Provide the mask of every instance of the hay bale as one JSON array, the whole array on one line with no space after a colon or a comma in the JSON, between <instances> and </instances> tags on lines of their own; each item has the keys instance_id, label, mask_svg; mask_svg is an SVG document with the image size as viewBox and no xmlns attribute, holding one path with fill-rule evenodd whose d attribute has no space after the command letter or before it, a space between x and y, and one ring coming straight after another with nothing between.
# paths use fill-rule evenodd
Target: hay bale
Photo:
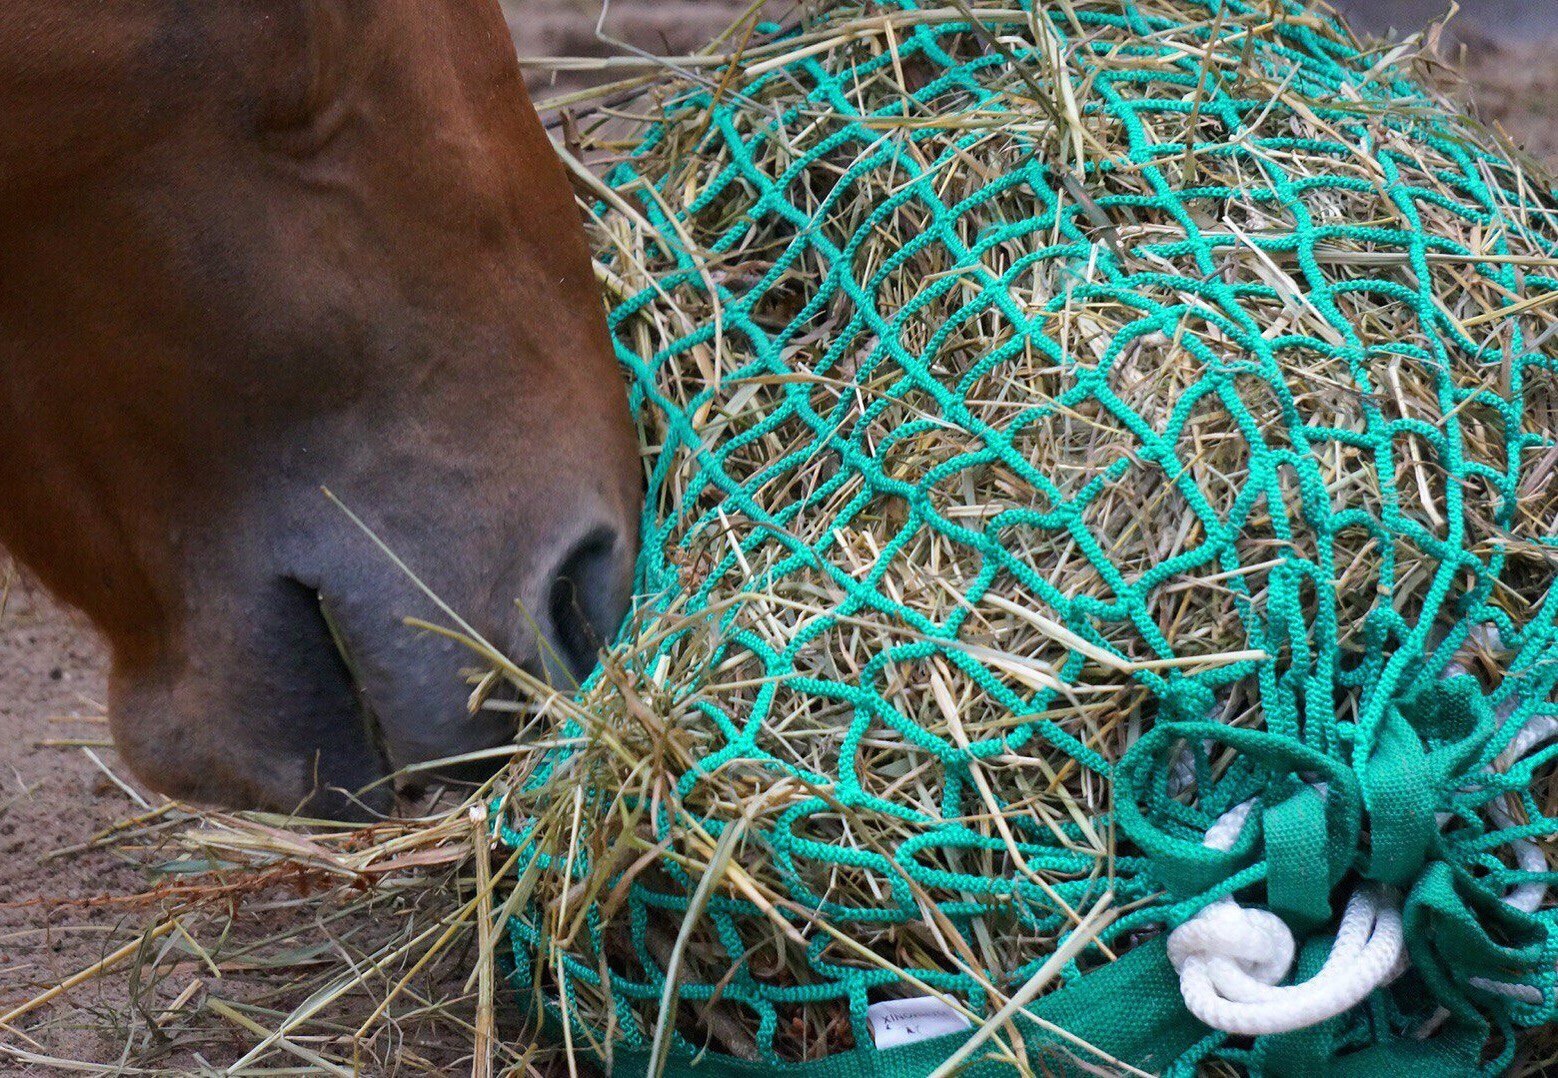
<instances>
[{"instance_id":1,"label":"hay bale","mask_svg":"<svg viewBox=\"0 0 1558 1078\"><path fill-rule=\"evenodd\" d=\"M1541 1025L1558 1010L1543 840L1558 830L1552 762L1539 751L1558 662L1553 582L1558 462L1558 237L1547 180L1402 72L1407 56L1369 51L1313 5L1282 0L1080 0L1041 4L836 3L585 120L575 133L584 158L616 157L591 207L613 330L643 432L649 493L639 609L603 669L510 776L504 835L522 857L512 930L522 991L550 999L574 1047L655 1065L704 1050L779 1065L869 1046L868 1004L932 991L979 1019L1026 995L1088 985L1221 897L1280 912L1303 938L1333 931L1349 894L1373 894L1405 916L1412 958L1407 976L1325 1028L1331 1046L1386 1044L1449 1006L1461 1028ZM1228 1035L1139 1052L1134 1065L1251 1064L1247 1043ZM1087 1050L1005 1026L989 1044L1035 1072L1039 1053ZM1504 1061L1512 1040L1471 1037ZM1233 819L1225 852L1206 834Z\"/></svg>"}]
</instances>

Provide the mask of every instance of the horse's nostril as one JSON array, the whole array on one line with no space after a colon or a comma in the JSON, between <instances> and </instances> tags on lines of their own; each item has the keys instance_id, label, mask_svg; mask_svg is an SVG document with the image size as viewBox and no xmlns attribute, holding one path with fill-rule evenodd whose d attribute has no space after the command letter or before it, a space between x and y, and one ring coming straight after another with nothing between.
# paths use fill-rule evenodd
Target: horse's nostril
<instances>
[{"instance_id":1,"label":"horse's nostril","mask_svg":"<svg viewBox=\"0 0 1558 1078\"><path fill-rule=\"evenodd\" d=\"M604 528L589 533L560 563L550 587L548 612L553 646L558 664L580 683L594 670L600 650L613 639L625 615L629 583L626 556L616 535Z\"/></svg>"}]
</instances>

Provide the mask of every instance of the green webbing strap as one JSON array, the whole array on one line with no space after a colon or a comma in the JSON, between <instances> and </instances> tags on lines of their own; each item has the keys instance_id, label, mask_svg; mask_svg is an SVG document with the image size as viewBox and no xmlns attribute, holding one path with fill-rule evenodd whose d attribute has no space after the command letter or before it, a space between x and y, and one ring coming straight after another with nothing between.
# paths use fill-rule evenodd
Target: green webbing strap
<instances>
[{"instance_id":1,"label":"green webbing strap","mask_svg":"<svg viewBox=\"0 0 1558 1078\"><path fill-rule=\"evenodd\" d=\"M1511 984L1542 997L1541 982L1549 982L1556 961L1554 935L1540 918L1505 903L1463 869L1440 861L1426 867L1410 892L1402 915L1411 962L1436 997L1464 1022L1483 1022L1483 1009L1491 1005L1502 1011L1509 998L1487 989L1486 982Z\"/></svg>"},{"instance_id":2,"label":"green webbing strap","mask_svg":"<svg viewBox=\"0 0 1558 1078\"><path fill-rule=\"evenodd\" d=\"M1212 1032L1186 1011L1162 939L1143 945L1067 987L1040 999L1030 1009L1035 1015L1097 1049L1091 1053L1029 1021L1019 1020L1033 1073L1067 1078L1123 1072L1111 1059L1153 1075L1171 1073L1176 1062ZM1465 1078L1482 1072L1480 1058L1488 1027L1479 1020L1452 1025L1430 1039L1393 1038L1356 1053L1338 1054L1339 1018L1300 1033L1268 1038L1263 1070L1274 1078L1381 1078L1405 1074L1417 1078ZM972 1035L970 1031L885 1050L866 1047L810 1063L787 1065L782 1072L795 1078L925 1078L948 1060ZM674 1053L661 1073L669 1078L755 1078L775 1074L774 1065L709 1054L697 1058ZM958 1073L965 1078L1009 1078L1015 1069L987 1047ZM610 1072L612 1078L650 1078L648 1051L617 1051ZM1323 962L1330 943L1321 939L1307 949L1298 974L1311 977Z\"/></svg>"},{"instance_id":3,"label":"green webbing strap","mask_svg":"<svg viewBox=\"0 0 1558 1078\"><path fill-rule=\"evenodd\" d=\"M1332 917L1330 894L1336 883L1336 865L1328 852L1326 820L1326 798L1308 785L1301 787L1285 800L1266 811L1263 824L1266 856L1268 860L1267 903L1270 909L1281 916L1297 931L1313 929Z\"/></svg>"},{"instance_id":4,"label":"green webbing strap","mask_svg":"<svg viewBox=\"0 0 1558 1078\"><path fill-rule=\"evenodd\" d=\"M1361 828L1361 808L1356 777L1344 764L1297 741L1264 731L1237 728L1210 722L1160 722L1134 744L1116 769L1117 823L1130 840L1152 859L1157 876L1177 895L1192 897L1217 887L1260 858L1259 834L1274 830L1269 815L1262 826L1246 826L1230 849L1224 851L1206 846L1203 834L1170 832L1143 810L1163 797L1159 784L1170 771L1166 758L1179 743L1226 745L1267 774L1262 788L1290 789L1294 797L1302 787L1294 777L1306 774L1328 785L1312 829L1309 825L1311 812L1301 806L1275 816L1301 828L1286 837L1310 845L1324 863L1323 869L1297 868L1293 853L1279 854L1299 872L1292 886L1320 883L1327 894L1349 866Z\"/></svg>"},{"instance_id":5,"label":"green webbing strap","mask_svg":"<svg viewBox=\"0 0 1558 1078\"><path fill-rule=\"evenodd\" d=\"M1386 1078L1390 1076L1409 1076L1413 1078L1467 1078L1481 1074L1497 1073L1503 1068L1489 1069L1481 1063L1482 1047L1487 1037L1486 1024L1473 1026L1456 1026L1434 1038L1421 1041L1408 1038L1400 1038L1328 1061L1310 1070L1282 1072L1295 1078Z\"/></svg>"},{"instance_id":6,"label":"green webbing strap","mask_svg":"<svg viewBox=\"0 0 1558 1078\"><path fill-rule=\"evenodd\" d=\"M1030 1009L1035 1015L1100 1050L1093 1054L1031 1022L1019 1019L1033 1072L1067 1077L1116 1072L1108 1060L1118 1060L1153 1075L1162 1073L1210 1032L1187 1012L1180 1001L1177 979L1161 939L1145 943L1118 960L1037 1001ZM944 1063L974 1034L951 1035L882 1051L867 1047L811 1063L786 1066L782 1073L800 1078L925 1078ZM775 1074L773 1064L745 1062L718 1055L696 1060L683 1056L671 1061L663 1073L674 1078L750 1078ZM1013 1068L985 1048L958 1074L972 1078L1009 1078ZM648 1078L649 1052L618 1052L612 1072L613 1078Z\"/></svg>"},{"instance_id":7,"label":"green webbing strap","mask_svg":"<svg viewBox=\"0 0 1558 1078\"><path fill-rule=\"evenodd\" d=\"M1371 829L1371 844L1366 877L1391 886L1408 886L1423 865L1437 833L1436 811L1440 790L1433 782L1421 739L1397 708L1388 710L1380 737L1359 779Z\"/></svg>"}]
</instances>

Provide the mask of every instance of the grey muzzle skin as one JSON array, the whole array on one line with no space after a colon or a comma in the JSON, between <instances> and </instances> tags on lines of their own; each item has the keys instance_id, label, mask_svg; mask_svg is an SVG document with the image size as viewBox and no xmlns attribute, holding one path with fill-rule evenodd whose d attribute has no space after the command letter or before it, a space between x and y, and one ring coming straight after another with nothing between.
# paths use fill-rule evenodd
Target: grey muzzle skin
<instances>
[{"instance_id":1,"label":"grey muzzle skin","mask_svg":"<svg viewBox=\"0 0 1558 1078\"><path fill-rule=\"evenodd\" d=\"M330 541L313 549L330 551L333 564L307 566L315 572L242 576L237 570L218 573L206 585L189 589L205 601L184 613L178 638L153 662L115 668L110 691L116 741L130 766L157 789L186 800L347 821L370 819L393 811L397 773L411 767L413 781L481 778L501 763L501 754L488 754L485 762L453 768L429 768L436 761L481 754L514 740L513 718L503 711L471 710L470 673L492 666L485 647L558 689L571 690L590 673L628 609L637 536L597 517L556 542L530 544L538 569L468 551L465 557L404 556L368 522L328 505ZM488 580L465 565L507 566Z\"/></svg>"},{"instance_id":2,"label":"grey muzzle skin","mask_svg":"<svg viewBox=\"0 0 1558 1078\"><path fill-rule=\"evenodd\" d=\"M597 524L563 545L549 568L522 582L517 597L485 619L471 618L446 600L377 539L374 544L400 578L396 601L385 608L382 597L358 603L326 591L319 595L320 612L354 693L369 737L388 771L414 770L413 783L435 778L480 782L502 763L502 754L489 752L513 741L516 729L508 712L472 708L472 680L496 665L511 663L535 679L564 692L574 692L596 667L601 651L615 635L629 607L635 549L630 539L607 524ZM412 612L386 618L387 608ZM449 766L429 767L441 761L452 761Z\"/></svg>"}]
</instances>

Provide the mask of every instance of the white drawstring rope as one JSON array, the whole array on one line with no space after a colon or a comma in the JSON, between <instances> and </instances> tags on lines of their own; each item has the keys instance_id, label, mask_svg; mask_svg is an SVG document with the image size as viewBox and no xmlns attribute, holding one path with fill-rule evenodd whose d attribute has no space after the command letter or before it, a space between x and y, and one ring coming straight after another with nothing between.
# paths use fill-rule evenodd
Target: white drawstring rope
<instances>
[{"instance_id":1,"label":"white drawstring rope","mask_svg":"<svg viewBox=\"0 0 1558 1078\"><path fill-rule=\"evenodd\" d=\"M1535 716L1525 724L1509 745L1500 755L1496 764L1499 771L1507 771L1515 764L1534 751L1558 737L1558 719L1548 715Z\"/></svg>"},{"instance_id":2,"label":"white drawstring rope","mask_svg":"<svg viewBox=\"0 0 1558 1078\"><path fill-rule=\"evenodd\" d=\"M1168 936L1168 955L1179 976L1182 995L1189 1011L1210 1027L1235 1035L1258 1036L1304 1030L1346 1012L1404 973L1407 963L1400 907L1395 899L1373 887L1356 890L1347 903L1330 953L1317 975L1300 985L1282 986L1295 958L1295 940L1284 921L1267 910L1242 907L1230 897L1213 902ZM1548 714L1529 721L1495 762L1495 769L1505 771L1537 749L1558 738L1558 719ZM1226 812L1206 833L1205 846L1227 851L1235 844L1257 802L1250 800ZM1513 908L1533 913L1542 906L1549 889L1546 883L1529 882L1516 886L1503 900ZM1535 1004L1542 1003L1543 994L1536 986L1474 977L1473 986ZM1531 873L1551 871L1547 854L1534 842L1522 839L1510 842L1519 868ZM1475 633L1441 676L1446 679L1466 672L1473 648L1498 649L1497 633ZM1495 800L1489 807L1495 824L1502 829L1516 825L1510 808ZM1183 789L1193 784L1193 769L1184 757L1177 759L1175 778Z\"/></svg>"},{"instance_id":3,"label":"white drawstring rope","mask_svg":"<svg viewBox=\"0 0 1558 1078\"><path fill-rule=\"evenodd\" d=\"M1169 935L1167 947L1188 1010L1208 1026L1235 1035L1256 1036L1291 1032L1311 1027L1345 1012L1400 975L1407 968L1400 907L1382 892L1364 887L1349 898L1330 954L1316 976L1298 985L1282 986L1297 952L1292 933L1280 917L1266 910L1242 907L1229 897L1210 904ZM1225 851L1233 846L1256 802L1248 801L1229 811L1208 830L1204 845Z\"/></svg>"},{"instance_id":4,"label":"white drawstring rope","mask_svg":"<svg viewBox=\"0 0 1558 1078\"><path fill-rule=\"evenodd\" d=\"M1268 911L1242 907L1228 898L1214 903L1169 935L1169 956L1180 976L1181 993L1190 1012L1207 1025L1232 1034L1255 1036L1291 1032L1311 1027L1346 1012L1405 971L1404 939L1399 908L1371 889L1359 889L1349 900L1331 951L1322 969L1310 980L1290 987L1279 984L1291 968L1296 946L1291 933L1281 918Z\"/></svg>"}]
</instances>

